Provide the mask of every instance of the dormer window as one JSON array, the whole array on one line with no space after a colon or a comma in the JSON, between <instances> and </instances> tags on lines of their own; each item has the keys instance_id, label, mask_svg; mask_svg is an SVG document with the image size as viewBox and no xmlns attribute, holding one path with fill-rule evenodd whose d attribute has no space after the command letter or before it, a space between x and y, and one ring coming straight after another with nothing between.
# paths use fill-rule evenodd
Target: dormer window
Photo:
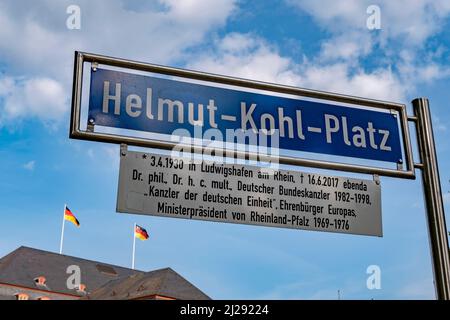
<instances>
[{"instance_id":1,"label":"dormer window","mask_svg":"<svg viewBox=\"0 0 450 320\"><path fill-rule=\"evenodd\" d=\"M40 276L34 279L34 280L36 284L36 285L41 286L45 286L46 284L46 278L42 276Z\"/></svg>"},{"instance_id":2,"label":"dormer window","mask_svg":"<svg viewBox=\"0 0 450 320\"><path fill-rule=\"evenodd\" d=\"M29 298L28 294L22 293L18 293L15 295L17 300L29 300Z\"/></svg>"},{"instance_id":3,"label":"dormer window","mask_svg":"<svg viewBox=\"0 0 450 320\"><path fill-rule=\"evenodd\" d=\"M80 284L77 288L77 291L80 293L86 293L86 286L84 284Z\"/></svg>"}]
</instances>

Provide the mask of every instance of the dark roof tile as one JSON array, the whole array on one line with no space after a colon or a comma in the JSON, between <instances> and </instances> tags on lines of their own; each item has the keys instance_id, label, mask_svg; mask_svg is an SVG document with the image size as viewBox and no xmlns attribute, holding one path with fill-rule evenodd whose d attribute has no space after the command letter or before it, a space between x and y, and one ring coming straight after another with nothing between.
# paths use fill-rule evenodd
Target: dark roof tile
<instances>
[{"instance_id":1,"label":"dark roof tile","mask_svg":"<svg viewBox=\"0 0 450 320\"><path fill-rule=\"evenodd\" d=\"M169 267L149 272L137 274L130 277L123 277L109 282L102 287L96 290L89 295L88 299L137 299L155 295L184 300L207 300L212 299Z\"/></svg>"},{"instance_id":2,"label":"dark roof tile","mask_svg":"<svg viewBox=\"0 0 450 320\"><path fill-rule=\"evenodd\" d=\"M88 295L82 299L136 299L156 295L178 299L200 300L211 299L209 297L173 270L168 268L147 272L139 271L99 262L50 252L22 246L4 257L0 259L0 282L30 288L82 296L86 296L75 289L68 289L66 283L69 276L66 272L68 266L73 265L79 266L81 271L81 283L85 285ZM34 279L39 276L44 276L46 280L46 286L37 286Z\"/></svg>"},{"instance_id":3,"label":"dark roof tile","mask_svg":"<svg viewBox=\"0 0 450 320\"><path fill-rule=\"evenodd\" d=\"M86 284L86 290L90 292L100 287L112 279L123 276L128 276L134 274L142 273L142 272L122 267L100 263L108 268L112 268L116 271L117 276L107 274L98 270L97 266L99 262L50 252L26 247L22 246L6 256L0 259L0 283L7 283L25 287L76 295L81 295L74 289L68 289L66 284L67 280L70 275L66 273L67 267L71 265L76 265L80 267L81 275L81 283ZM39 276L43 276L47 279L45 287L38 287L33 279Z\"/></svg>"}]
</instances>

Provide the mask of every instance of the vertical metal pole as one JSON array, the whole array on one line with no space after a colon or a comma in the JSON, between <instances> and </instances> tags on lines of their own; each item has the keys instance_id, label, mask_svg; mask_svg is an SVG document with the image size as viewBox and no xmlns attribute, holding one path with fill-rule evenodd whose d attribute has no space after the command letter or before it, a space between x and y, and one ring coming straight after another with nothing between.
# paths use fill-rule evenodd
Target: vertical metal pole
<instances>
[{"instance_id":1,"label":"vertical metal pole","mask_svg":"<svg viewBox=\"0 0 450 320\"><path fill-rule=\"evenodd\" d=\"M63 217L62 228L60 242L60 252L58 253L62 254L63 246L64 235L65 221L65 213L67 205L65 203L64 206Z\"/></svg>"},{"instance_id":2,"label":"vertical metal pole","mask_svg":"<svg viewBox=\"0 0 450 320\"><path fill-rule=\"evenodd\" d=\"M420 156L423 165L422 172L422 178L427 216L432 257L436 292L438 300L450 300L450 267L449 250L442 195L435 146L431 117L428 99L424 98L417 98L412 101L415 116L417 117L416 130Z\"/></svg>"},{"instance_id":3,"label":"vertical metal pole","mask_svg":"<svg viewBox=\"0 0 450 320\"><path fill-rule=\"evenodd\" d=\"M135 233L136 231L136 223L134 223L133 232L133 244L132 261L132 269L136 268L135 267L135 253L136 237Z\"/></svg>"}]
</instances>

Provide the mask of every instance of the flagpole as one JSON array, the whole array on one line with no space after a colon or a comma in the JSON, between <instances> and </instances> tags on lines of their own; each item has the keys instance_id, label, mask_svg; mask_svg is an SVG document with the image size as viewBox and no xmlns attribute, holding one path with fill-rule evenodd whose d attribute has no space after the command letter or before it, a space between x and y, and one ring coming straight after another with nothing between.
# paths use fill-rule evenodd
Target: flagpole
<instances>
[{"instance_id":1,"label":"flagpole","mask_svg":"<svg viewBox=\"0 0 450 320\"><path fill-rule=\"evenodd\" d=\"M67 205L65 204L64 203L63 219L61 235L60 246L60 252L58 253L62 254L63 244L64 235L65 221L65 213Z\"/></svg>"},{"instance_id":2,"label":"flagpole","mask_svg":"<svg viewBox=\"0 0 450 320\"><path fill-rule=\"evenodd\" d=\"M135 233L136 227L136 223L134 223L133 234L133 244L132 261L132 269L134 269L135 263L135 248L136 238Z\"/></svg>"}]
</instances>

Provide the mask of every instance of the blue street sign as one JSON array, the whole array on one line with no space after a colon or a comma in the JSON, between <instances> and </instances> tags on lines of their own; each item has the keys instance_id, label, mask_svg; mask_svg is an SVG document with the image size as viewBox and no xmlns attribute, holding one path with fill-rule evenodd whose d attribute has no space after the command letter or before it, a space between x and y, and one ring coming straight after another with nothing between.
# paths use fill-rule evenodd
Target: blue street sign
<instances>
[{"instance_id":1,"label":"blue street sign","mask_svg":"<svg viewBox=\"0 0 450 320\"><path fill-rule=\"evenodd\" d=\"M89 102L89 119L93 119L96 125L170 135L177 129L183 128L190 132L194 138L194 127L200 127L204 131L210 129L219 130L226 139L228 130L251 130L260 135L271 135L274 129L279 131L279 149L309 152L391 162L397 162L402 156L398 119L391 113L305 100L222 88L102 69L91 72L91 78Z\"/></svg>"}]
</instances>

